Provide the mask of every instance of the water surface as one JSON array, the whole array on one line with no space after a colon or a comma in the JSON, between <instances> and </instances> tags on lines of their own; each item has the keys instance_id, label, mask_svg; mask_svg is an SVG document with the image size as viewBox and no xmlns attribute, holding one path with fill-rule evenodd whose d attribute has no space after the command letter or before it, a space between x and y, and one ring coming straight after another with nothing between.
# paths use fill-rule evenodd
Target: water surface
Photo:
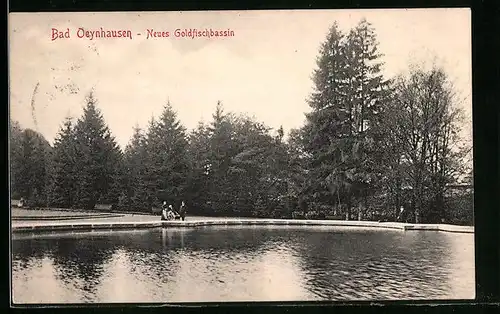
<instances>
[{"instance_id":1,"label":"water surface","mask_svg":"<svg viewBox=\"0 0 500 314\"><path fill-rule=\"evenodd\" d=\"M38 235L14 234L12 246L12 282L14 303L149 302L269 301L352 300L434 299L471 299L475 297L474 276L474 245L473 234L465 234L424 231L375 230L359 228L311 226L211 226L191 229L187 228L126 231L103 231Z\"/></svg>"}]
</instances>

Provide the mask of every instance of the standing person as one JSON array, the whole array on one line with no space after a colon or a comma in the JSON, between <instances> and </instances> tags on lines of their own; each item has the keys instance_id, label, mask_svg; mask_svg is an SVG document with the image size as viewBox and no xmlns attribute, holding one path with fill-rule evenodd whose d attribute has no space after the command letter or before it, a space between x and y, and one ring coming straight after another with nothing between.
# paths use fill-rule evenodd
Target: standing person
<instances>
[{"instance_id":1,"label":"standing person","mask_svg":"<svg viewBox=\"0 0 500 314\"><path fill-rule=\"evenodd\" d=\"M402 223L404 220L403 216L404 212L404 206L401 206L400 208L400 212L398 216L398 221L399 219Z\"/></svg>"},{"instance_id":2,"label":"standing person","mask_svg":"<svg viewBox=\"0 0 500 314\"><path fill-rule=\"evenodd\" d=\"M184 202L185 201L182 201L179 212L180 215L183 222L185 219L186 213L187 209L186 211L186 206Z\"/></svg>"},{"instance_id":3,"label":"standing person","mask_svg":"<svg viewBox=\"0 0 500 314\"><path fill-rule=\"evenodd\" d=\"M165 200L162 205L162 211L161 220L167 220L167 204Z\"/></svg>"}]
</instances>

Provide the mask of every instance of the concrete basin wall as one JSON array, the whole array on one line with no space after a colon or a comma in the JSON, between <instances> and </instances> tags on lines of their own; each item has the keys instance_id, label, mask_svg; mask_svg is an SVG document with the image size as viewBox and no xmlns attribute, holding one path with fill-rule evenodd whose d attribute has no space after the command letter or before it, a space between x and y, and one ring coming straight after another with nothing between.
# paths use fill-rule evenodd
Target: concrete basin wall
<instances>
[{"instance_id":1,"label":"concrete basin wall","mask_svg":"<svg viewBox=\"0 0 500 314\"><path fill-rule=\"evenodd\" d=\"M467 233L474 233L474 227L437 224L414 224L383 222L358 221L324 220L292 220L270 219L222 219L218 220L180 221L167 221L139 222L96 222L90 223L66 222L37 224L17 226L12 226L12 232L62 231L77 230L102 230L154 228L183 227L192 228L204 226L222 226L275 225L300 226L327 226L350 227L357 227L381 229L389 229L405 231L413 231L417 230L450 232Z\"/></svg>"}]
</instances>

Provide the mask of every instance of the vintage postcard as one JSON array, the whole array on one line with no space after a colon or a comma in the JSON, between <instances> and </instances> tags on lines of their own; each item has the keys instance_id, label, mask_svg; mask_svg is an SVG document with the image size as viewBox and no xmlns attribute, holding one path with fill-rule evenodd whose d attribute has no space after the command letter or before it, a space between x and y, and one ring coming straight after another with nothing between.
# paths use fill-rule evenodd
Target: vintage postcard
<instances>
[{"instance_id":1,"label":"vintage postcard","mask_svg":"<svg viewBox=\"0 0 500 314\"><path fill-rule=\"evenodd\" d=\"M11 298L13 304L233 302L288 301L357 301L474 299L475 291L473 204L471 65L471 11L466 9L377 10L315 10L83 13L11 13L8 18L10 116Z\"/></svg>"}]
</instances>

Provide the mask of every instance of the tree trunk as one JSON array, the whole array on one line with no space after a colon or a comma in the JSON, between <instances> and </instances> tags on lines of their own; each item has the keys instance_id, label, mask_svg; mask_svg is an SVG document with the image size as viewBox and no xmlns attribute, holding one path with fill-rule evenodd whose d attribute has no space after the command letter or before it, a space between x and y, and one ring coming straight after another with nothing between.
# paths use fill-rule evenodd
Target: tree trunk
<instances>
[{"instance_id":1,"label":"tree trunk","mask_svg":"<svg viewBox=\"0 0 500 314\"><path fill-rule=\"evenodd\" d=\"M417 211L416 198L415 191L412 191L411 209L410 214L411 212L414 216L415 218L417 215ZM408 217L407 215L406 217ZM405 220L407 220L406 218Z\"/></svg>"},{"instance_id":2,"label":"tree trunk","mask_svg":"<svg viewBox=\"0 0 500 314\"><path fill-rule=\"evenodd\" d=\"M346 209L346 220L350 220L351 216L351 196L349 195L347 196Z\"/></svg>"},{"instance_id":3,"label":"tree trunk","mask_svg":"<svg viewBox=\"0 0 500 314\"><path fill-rule=\"evenodd\" d=\"M364 215L364 213L365 215L368 209L368 201L367 192L365 189L364 193L363 198L364 196L364 209L361 210L363 210L362 215L363 217ZM361 220L363 219L358 219Z\"/></svg>"},{"instance_id":4,"label":"tree trunk","mask_svg":"<svg viewBox=\"0 0 500 314\"><path fill-rule=\"evenodd\" d=\"M340 206L341 204L339 191L338 188L336 193L337 195L337 203L335 207L334 208L334 216L338 215L337 214L337 210Z\"/></svg>"}]
</instances>

